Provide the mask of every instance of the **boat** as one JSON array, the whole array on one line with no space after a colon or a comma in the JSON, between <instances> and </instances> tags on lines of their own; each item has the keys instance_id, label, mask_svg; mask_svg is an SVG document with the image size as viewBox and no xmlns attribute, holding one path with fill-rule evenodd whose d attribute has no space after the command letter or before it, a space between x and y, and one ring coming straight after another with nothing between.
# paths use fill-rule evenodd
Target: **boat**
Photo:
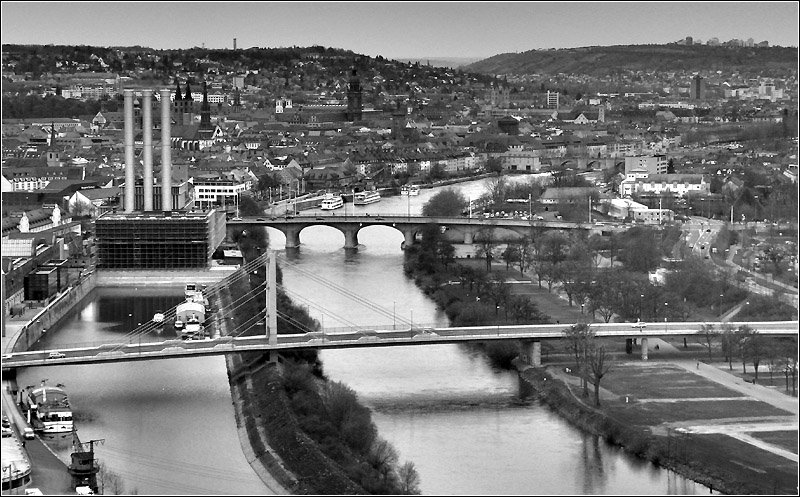
<instances>
[{"instance_id":1,"label":"boat","mask_svg":"<svg viewBox=\"0 0 800 497\"><path fill-rule=\"evenodd\" d=\"M201 291L199 285L195 283L186 283L185 288L184 295L187 300L193 299L198 291Z\"/></svg>"},{"instance_id":2,"label":"boat","mask_svg":"<svg viewBox=\"0 0 800 497\"><path fill-rule=\"evenodd\" d=\"M20 435L15 431L9 427L3 426L0 456L2 460L2 491L3 495L29 495L28 491L24 491L31 484L31 467L30 460L24 445L24 440L20 441Z\"/></svg>"},{"instance_id":3,"label":"boat","mask_svg":"<svg viewBox=\"0 0 800 497\"><path fill-rule=\"evenodd\" d=\"M416 196L419 194L419 186L417 185L404 185L401 189L401 195L405 195Z\"/></svg>"},{"instance_id":4,"label":"boat","mask_svg":"<svg viewBox=\"0 0 800 497\"><path fill-rule=\"evenodd\" d=\"M61 433L69 433L73 431L73 418L68 396L60 384L55 387L46 386L44 380L39 388L31 388L28 392L26 401L28 417L28 423L37 431L48 434Z\"/></svg>"},{"instance_id":5,"label":"boat","mask_svg":"<svg viewBox=\"0 0 800 497\"><path fill-rule=\"evenodd\" d=\"M366 205L372 203L379 202L381 199L380 192L373 190L369 191L358 192L354 194L354 205Z\"/></svg>"},{"instance_id":6,"label":"boat","mask_svg":"<svg viewBox=\"0 0 800 497\"><path fill-rule=\"evenodd\" d=\"M181 338L184 340L199 340L203 339L205 334L203 325L196 321L189 321L185 326L181 334Z\"/></svg>"},{"instance_id":7,"label":"boat","mask_svg":"<svg viewBox=\"0 0 800 497\"><path fill-rule=\"evenodd\" d=\"M340 196L331 194L326 194L322 201L320 205L321 210L334 210L340 208L344 206L344 201Z\"/></svg>"}]
</instances>

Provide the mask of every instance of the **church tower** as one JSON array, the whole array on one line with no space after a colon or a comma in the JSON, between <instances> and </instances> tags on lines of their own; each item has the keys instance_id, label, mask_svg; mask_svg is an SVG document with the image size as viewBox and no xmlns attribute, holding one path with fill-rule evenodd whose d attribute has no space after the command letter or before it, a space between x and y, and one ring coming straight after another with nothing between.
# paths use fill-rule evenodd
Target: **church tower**
<instances>
[{"instance_id":1,"label":"church tower","mask_svg":"<svg viewBox=\"0 0 800 497\"><path fill-rule=\"evenodd\" d=\"M46 154L46 163L48 167L61 167L61 156L56 146L56 138L55 125L51 121L51 128L49 145Z\"/></svg>"},{"instance_id":2,"label":"church tower","mask_svg":"<svg viewBox=\"0 0 800 497\"><path fill-rule=\"evenodd\" d=\"M346 117L348 121L360 121L362 118L362 89L360 81L357 76L356 69L353 68L348 85L347 98L347 113Z\"/></svg>"},{"instance_id":3,"label":"church tower","mask_svg":"<svg viewBox=\"0 0 800 497\"><path fill-rule=\"evenodd\" d=\"M201 130L208 130L212 128L211 123L210 116L211 112L209 103L208 101L207 84L205 81L203 84L203 101L201 105L201 109L200 116L201 114L200 127Z\"/></svg>"}]
</instances>

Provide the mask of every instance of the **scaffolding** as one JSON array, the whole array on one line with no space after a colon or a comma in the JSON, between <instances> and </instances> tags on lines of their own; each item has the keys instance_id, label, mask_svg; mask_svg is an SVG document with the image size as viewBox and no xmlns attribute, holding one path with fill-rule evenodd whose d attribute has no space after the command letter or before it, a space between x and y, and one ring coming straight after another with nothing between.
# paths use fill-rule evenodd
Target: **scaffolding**
<instances>
[{"instance_id":1,"label":"scaffolding","mask_svg":"<svg viewBox=\"0 0 800 497\"><path fill-rule=\"evenodd\" d=\"M209 266L212 254L225 237L225 212L211 211L198 213L190 212L106 214L96 220L96 233L98 252L98 268L107 269L171 269L204 268Z\"/></svg>"}]
</instances>

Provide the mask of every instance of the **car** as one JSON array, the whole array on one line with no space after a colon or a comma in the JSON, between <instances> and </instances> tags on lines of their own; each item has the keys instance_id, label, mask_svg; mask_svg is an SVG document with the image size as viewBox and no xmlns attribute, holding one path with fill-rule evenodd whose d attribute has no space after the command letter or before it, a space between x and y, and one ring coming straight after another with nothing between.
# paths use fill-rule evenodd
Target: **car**
<instances>
[{"instance_id":1,"label":"car","mask_svg":"<svg viewBox=\"0 0 800 497\"><path fill-rule=\"evenodd\" d=\"M265 221L265 219L263 218L258 218L255 220L260 221Z\"/></svg>"},{"instance_id":2,"label":"car","mask_svg":"<svg viewBox=\"0 0 800 497\"><path fill-rule=\"evenodd\" d=\"M712 230L710 228L705 230L707 231L705 232L710 233Z\"/></svg>"},{"instance_id":3,"label":"car","mask_svg":"<svg viewBox=\"0 0 800 497\"><path fill-rule=\"evenodd\" d=\"M2 427L5 428L10 428L10 422L7 416L5 415L3 415L2 420Z\"/></svg>"},{"instance_id":4,"label":"car","mask_svg":"<svg viewBox=\"0 0 800 497\"><path fill-rule=\"evenodd\" d=\"M543 217L539 215L537 215L536 218L536 220L544 220L544 217Z\"/></svg>"},{"instance_id":5,"label":"car","mask_svg":"<svg viewBox=\"0 0 800 497\"><path fill-rule=\"evenodd\" d=\"M42 492L39 488L32 488L30 487L25 489L25 495L44 495Z\"/></svg>"},{"instance_id":6,"label":"car","mask_svg":"<svg viewBox=\"0 0 800 497\"><path fill-rule=\"evenodd\" d=\"M28 440L36 438L35 437L34 431L33 429L29 427L25 427L23 430L23 437Z\"/></svg>"},{"instance_id":7,"label":"car","mask_svg":"<svg viewBox=\"0 0 800 497\"><path fill-rule=\"evenodd\" d=\"M12 437L13 436L13 432L10 428L4 427L2 427L2 438Z\"/></svg>"},{"instance_id":8,"label":"car","mask_svg":"<svg viewBox=\"0 0 800 497\"><path fill-rule=\"evenodd\" d=\"M49 353L48 358L49 359L55 359L66 358L65 354L62 353L58 351L53 351Z\"/></svg>"}]
</instances>

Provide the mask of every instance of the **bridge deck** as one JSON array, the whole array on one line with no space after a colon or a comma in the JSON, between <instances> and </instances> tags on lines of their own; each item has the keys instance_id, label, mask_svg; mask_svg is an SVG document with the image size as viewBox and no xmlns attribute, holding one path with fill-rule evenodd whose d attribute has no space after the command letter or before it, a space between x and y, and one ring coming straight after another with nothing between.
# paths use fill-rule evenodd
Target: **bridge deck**
<instances>
[{"instance_id":1,"label":"bridge deck","mask_svg":"<svg viewBox=\"0 0 800 497\"><path fill-rule=\"evenodd\" d=\"M442 344L462 342L517 339L534 340L563 339L564 324L549 325L489 326L458 328L421 328L374 330L358 330L327 332L322 331L302 334L278 335L278 345L270 345L266 336L236 337L222 337L197 341L186 341L175 339L157 342L106 344L91 347L63 348L58 350L64 357L50 358L51 350L24 352L4 355L2 365L3 370L22 367L163 359L181 357L224 354L272 350L285 350L307 348L341 348ZM798 321L783 322L689 323L611 323L590 325L597 337L616 337L625 338L679 336L696 336L702 324L713 324L718 329L723 324L734 326L748 325L761 335L798 337Z\"/></svg>"}]
</instances>

